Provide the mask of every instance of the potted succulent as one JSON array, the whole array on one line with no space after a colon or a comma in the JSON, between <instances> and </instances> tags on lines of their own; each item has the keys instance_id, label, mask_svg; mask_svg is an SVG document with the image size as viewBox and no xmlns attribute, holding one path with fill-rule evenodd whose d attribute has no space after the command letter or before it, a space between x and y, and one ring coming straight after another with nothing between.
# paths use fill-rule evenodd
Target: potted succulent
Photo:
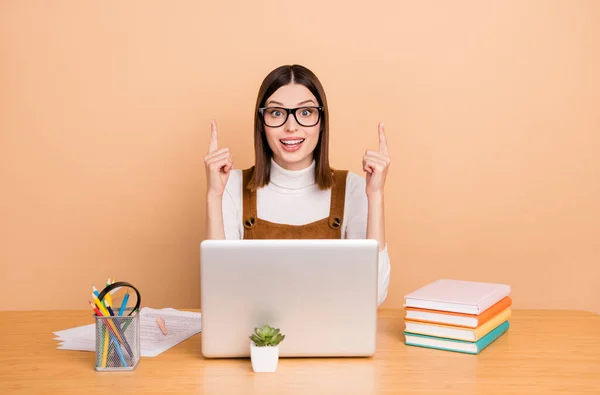
<instances>
[{"instance_id":1,"label":"potted succulent","mask_svg":"<svg viewBox=\"0 0 600 395\"><path fill-rule=\"evenodd\" d=\"M279 343L284 340L285 335L280 333L280 329L272 327L268 325L265 325L261 328L255 328L254 332L249 336L251 340L251 361L254 372L275 372L277 368L279 356Z\"/></svg>"}]
</instances>

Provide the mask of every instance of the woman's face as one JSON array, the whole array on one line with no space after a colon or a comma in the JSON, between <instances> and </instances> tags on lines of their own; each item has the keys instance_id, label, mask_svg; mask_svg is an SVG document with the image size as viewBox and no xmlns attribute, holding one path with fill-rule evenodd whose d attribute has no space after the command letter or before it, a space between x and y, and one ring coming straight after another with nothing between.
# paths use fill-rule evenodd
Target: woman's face
<instances>
[{"instance_id":1,"label":"woman's face","mask_svg":"<svg viewBox=\"0 0 600 395\"><path fill-rule=\"evenodd\" d=\"M298 170L308 167L312 163L314 150L318 142L321 120L318 110L310 107L315 106L320 106L316 98L305 86L297 84L289 84L281 87L266 100L264 107L268 107L264 112L266 139L273 153L273 158L278 165L289 170ZM299 123L291 112L283 125L279 126L287 115L284 109L295 108L301 107L296 113Z\"/></svg>"}]
</instances>

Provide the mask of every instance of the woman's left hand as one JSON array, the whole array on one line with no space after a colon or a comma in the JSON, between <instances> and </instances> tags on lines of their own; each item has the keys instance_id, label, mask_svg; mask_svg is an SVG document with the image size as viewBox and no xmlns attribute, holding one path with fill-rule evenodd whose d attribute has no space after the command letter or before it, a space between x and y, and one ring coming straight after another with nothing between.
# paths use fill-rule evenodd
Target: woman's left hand
<instances>
[{"instance_id":1,"label":"woman's left hand","mask_svg":"<svg viewBox=\"0 0 600 395\"><path fill-rule=\"evenodd\" d=\"M385 136L383 122L378 125L379 146L378 151L367 150L363 158L363 169L366 173L366 190L367 198L376 195L383 195L384 186L388 170L391 160L388 152L386 136Z\"/></svg>"}]
</instances>

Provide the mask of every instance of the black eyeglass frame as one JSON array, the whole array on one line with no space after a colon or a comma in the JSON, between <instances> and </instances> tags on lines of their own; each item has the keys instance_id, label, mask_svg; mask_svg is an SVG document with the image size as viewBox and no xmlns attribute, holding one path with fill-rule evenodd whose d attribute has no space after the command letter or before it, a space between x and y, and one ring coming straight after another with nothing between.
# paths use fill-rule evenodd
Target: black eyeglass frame
<instances>
[{"instance_id":1,"label":"black eyeglass frame","mask_svg":"<svg viewBox=\"0 0 600 395\"><path fill-rule=\"evenodd\" d=\"M297 123L302 126L306 127L310 127L314 126L318 124L322 117L323 111L323 106L303 106L295 108L288 108L273 106L269 107L261 107L258 109L260 116L261 114L261 119L264 125L270 127L280 127L286 123L288 119L290 114L292 114ZM277 126L267 125L264 118L264 111L268 109L276 109L281 110L287 114L283 122ZM296 115L296 111L300 109L318 109L318 117L315 123L310 125L306 125L299 121Z\"/></svg>"}]
</instances>

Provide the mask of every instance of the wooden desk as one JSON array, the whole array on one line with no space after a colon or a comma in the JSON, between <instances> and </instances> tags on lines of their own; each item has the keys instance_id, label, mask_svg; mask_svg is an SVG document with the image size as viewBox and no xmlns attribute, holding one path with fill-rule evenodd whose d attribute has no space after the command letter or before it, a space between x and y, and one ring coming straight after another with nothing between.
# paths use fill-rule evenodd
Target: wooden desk
<instances>
[{"instance_id":1,"label":"wooden desk","mask_svg":"<svg viewBox=\"0 0 600 395\"><path fill-rule=\"evenodd\" d=\"M51 332L93 322L88 311L46 312L0 312L0 394L42 393L79 394L148 394L152 393L203 394L339 394L516 394L600 394L600 316L594 313L570 311L514 311L509 331L477 356L451 352L406 346L403 342L403 312L399 310L382 310L379 314L378 351L373 358L281 359L276 373L253 374L249 359L221 360L204 360L201 355L200 333L155 358L143 358L134 372L95 372L94 367L94 353L59 350Z\"/></svg>"}]
</instances>

